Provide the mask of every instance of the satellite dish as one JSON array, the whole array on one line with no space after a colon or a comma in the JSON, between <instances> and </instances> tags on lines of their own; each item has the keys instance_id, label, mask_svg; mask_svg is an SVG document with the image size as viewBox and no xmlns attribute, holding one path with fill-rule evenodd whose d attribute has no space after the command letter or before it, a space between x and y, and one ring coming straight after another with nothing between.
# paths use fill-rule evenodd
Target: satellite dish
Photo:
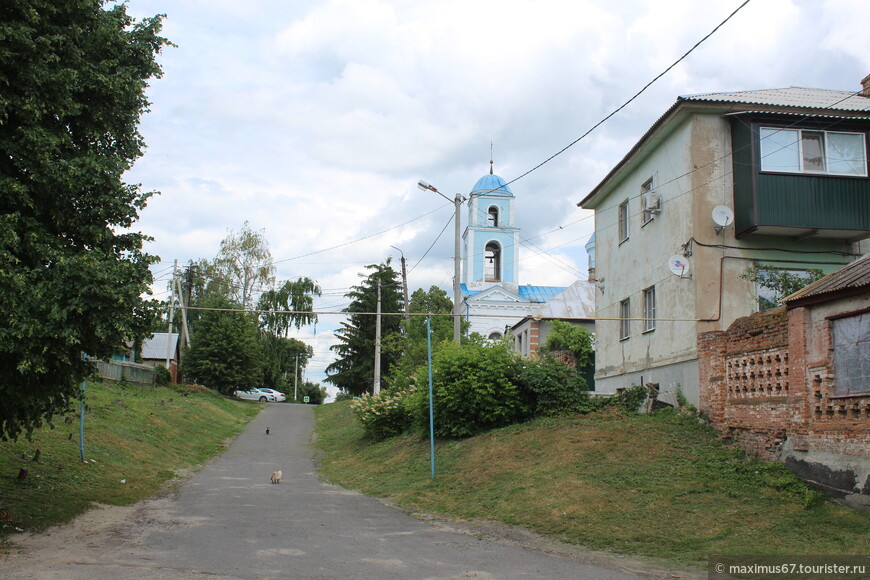
<instances>
[{"instance_id":1,"label":"satellite dish","mask_svg":"<svg viewBox=\"0 0 870 580\"><path fill-rule=\"evenodd\" d=\"M668 260L668 267L671 272L672 273L682 278L689 272L689 263L686 257L681 255L673 255Z\"/></svg>"},{"instance_id":2,"label":"satellite dish","mask_svg":"<svg viewBox=\"0 0 870 580\"><path fill-rule=\"evenodd\" d=\"M728 206L719 205L714 208L712 212L712 218L714 222L720 229L734 222L734 213Z\"/></svg>"},{"instance_id":3,"label":"satellite dish","mask_svg":"<svg viewBox=\"0 0 870 580\"><path fill-rule=\"evenodd\" d=\"M533 315L533 318L537 321L538 321L542 320L543 316L543 313L540 311L535 311Z\"/></svg>"}]
</instances>

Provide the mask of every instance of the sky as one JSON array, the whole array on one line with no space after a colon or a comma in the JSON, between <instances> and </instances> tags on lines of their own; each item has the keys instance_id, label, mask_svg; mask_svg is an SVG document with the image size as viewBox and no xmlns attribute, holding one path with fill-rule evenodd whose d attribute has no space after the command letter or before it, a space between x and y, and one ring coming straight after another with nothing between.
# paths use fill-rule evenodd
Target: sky
<instances>
[{"instance_id":1,"label":"sky","mask_svg":"<svg viewBox=\"0 0 870 580\"><path fill-rule=\"evenodd\" d=\"M139 126L148 148L124 179L161 194L152 197L135 227L155 239L145 249L162 260L153 267L155 296L165 300L173 263L215 258L222 238L248 224L267 238L279 280L312 277L324 291L314 310L336 313L349 304L343 294L360 281L366 265L407 257L409 291L437 285L452 295L453 203L415 186L423 178L452 200L455 193L465 194L491 168L508 182L516 198L516 225L521 228L520 284L567 286L587 272L585 245L594 229L593 214L576 206L680 95L794 86L856 91L870 70L870 3L865 0L752 0L686 58L619 113L544 165L519 178L570 144L637 93L736 10L744 0L396 0L128 0L128 12L137 19L165 14L163 33L173 44L158 57L164 76L151 80L147 95L152 105ZM341 315L323 314L317 324L294 335L316 349L305 378L322 383Z\"/></svg>"}]
</instances>

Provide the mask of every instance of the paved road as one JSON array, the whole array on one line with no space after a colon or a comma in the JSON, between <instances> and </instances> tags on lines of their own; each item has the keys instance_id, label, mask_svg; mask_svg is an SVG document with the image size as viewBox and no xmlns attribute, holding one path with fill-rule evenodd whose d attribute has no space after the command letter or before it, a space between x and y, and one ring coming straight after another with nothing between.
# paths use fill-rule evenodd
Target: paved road
<instances>
[{"instance_id":1,"label":"paved road","mask_svg":"<svg viewBox=\"0 0 870 580\"><path fill-rule=\"evenodd\" d=\"M266 408L221 456L191 478L171 497L139 504L121 523L99 531L68 531L70 538L54 558L43 549L0 561L0 576L13 579L114 580L126 578L173 579L260 579L287 578L434 579L459 578L620 580L643 577L618 570L584 563L583 559L525 548L510 542L489 540L415 519L372 498L319 481L310 442L314 419L311 406L280 404ZM283 470L283 479L277 486L269 483L272 470Z\"/></svg>"}]
</instances>

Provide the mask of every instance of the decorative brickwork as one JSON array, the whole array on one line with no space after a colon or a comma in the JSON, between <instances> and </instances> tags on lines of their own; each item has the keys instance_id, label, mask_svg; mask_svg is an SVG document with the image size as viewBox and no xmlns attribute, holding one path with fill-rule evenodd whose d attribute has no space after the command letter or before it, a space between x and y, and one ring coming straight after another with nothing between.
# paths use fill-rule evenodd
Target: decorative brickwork
<instances>
[{"instance_id":1,"label":"decorative brickwork","mask_svg":"<svg viewBox=\"0 0 870 580\"><path fill-rule=\"evenodd\" d=\"M783 307L738 319L725 331L702 333L698 338L700 393L700 408L707 413L713 426L724 436L736 442L749 453L800 467L802 475L834 494L853 498L870 493L868 462L870 455L870 396L836 396L833 389L835 381L830 333L830 310L816 312L804 307L787 310Z\"/></svg>"}]
</instances>

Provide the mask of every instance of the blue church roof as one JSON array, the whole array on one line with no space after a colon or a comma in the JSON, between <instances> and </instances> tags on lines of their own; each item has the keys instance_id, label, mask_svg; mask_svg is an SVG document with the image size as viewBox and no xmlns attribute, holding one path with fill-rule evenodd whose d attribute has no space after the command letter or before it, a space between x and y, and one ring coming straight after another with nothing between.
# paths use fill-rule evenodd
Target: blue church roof
<instances>
[{"instance_id":1,"label":"blue church roof","mask_svg":"<svg viewBox=\"0 0 870 580\"><path fill-rule=\"evenodd\" d=\"M548 302L561 293L566 290L566 287L538 286L526 285L519 286L517 294L524 299L530 302L543 303ZM462 283L460 287L463 296L473 296L479 294L481 291L470 290L466 284Z\"/></svg>"},{"instance_id":2,"label":"blue church roof","mask_svg":"<svg viewBox=\"0 0 870 580\"><path fill-rule=\"evenodd\" d=\"M491 174L487 174L479 179L472 189L471 193L485 193L489 195L513 195L511 190L503 178L497 175Z\"/></svg>"}]
</instances>

